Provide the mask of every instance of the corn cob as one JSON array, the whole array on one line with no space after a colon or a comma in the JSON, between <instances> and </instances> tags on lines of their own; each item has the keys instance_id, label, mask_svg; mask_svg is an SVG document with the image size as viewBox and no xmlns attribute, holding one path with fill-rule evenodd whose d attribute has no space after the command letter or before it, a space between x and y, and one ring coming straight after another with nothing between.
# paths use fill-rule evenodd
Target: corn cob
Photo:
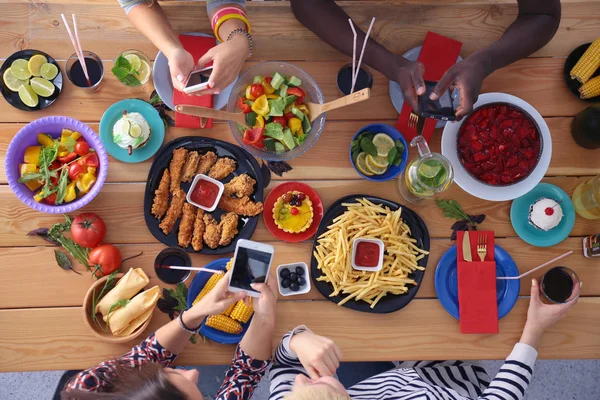
<instances>
[{"instance_id":1,"label":"corn cob","mask_svg":"<svg viewBox=\"0 0 600 400\"><path fill-rule=\"evenodd\" d=\"M217 283L224 275L225 274L220 274L214 273L209 279L205 285L196 298L193 302L193 305L195 305L215 287Z\"/></svg>"},{"instance_id":2,"label":"corn cob","mask_svg":"<svg viewBox=\"0 0 600 400\"><path fill-rule=\"evenodd\" d=\"M221 315L224 315L230 317L232 312L234 310L237 303L234 303L230 305Z\"/></svg>"},{"instance_id":3,"label":"corn cob","mask_svg":"<svg viewBox=\"0 0 600 400\"><path fill-rule=\"evenodd\" d=\"M252 300L250 300L250 305L246 305L246 304L242 299L236 303L235 307L231 313L230 317L233 319L243 323L247 323L252 315L253 311Z\"/></svg>"},{"instance_id":4,"label":"corn cob","mask_svg":"<svg viewBox=\"0 0 600 400\"><path fill-rule=\"evenodd\" d=\"M589 80L579 88L580 96L583 99L587 99L595 97L600 95L600 76L595 77Z\"/></svg>"},{"instance_id":5,"label":"corn cob","mask_svg":"<svg viewBox=\"0 0 600 400\"><path fill-rule=\"evenodd\" d=\"M233 263L233 258L229 260L226 265L226 269L227 271L231 270Z\"/></svg>"},{"instance_id":6,"label":"corn cob","mask_svg":"<svg viewBox=\"0 0 600 400\"><path fill-rule=\"evenodd\" d=\"M600 38L597 38L590 46L572 69L570 72L571 79L575 79L582 83L586 83L588 80L600 66Z\"/></svg>"},{"instance_id":7,"label":"corn cob","mask_svg":"<svg viewBox=\"0 0 600 400\"><path fill-rule=\"evenodd\" d=\"M226 316L222 315L214 315L208 317L206 321L206 326L213 328L226 333L236 334L240 334L243 329L241 325L236 321Z\"/></svg>"}]
</instances>

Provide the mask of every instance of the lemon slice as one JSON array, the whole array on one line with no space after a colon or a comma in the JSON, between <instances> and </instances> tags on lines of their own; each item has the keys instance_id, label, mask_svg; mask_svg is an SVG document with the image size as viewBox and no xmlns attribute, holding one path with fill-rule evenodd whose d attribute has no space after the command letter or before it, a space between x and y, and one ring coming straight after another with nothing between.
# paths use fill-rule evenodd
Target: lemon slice
<instances>
[{"instance_id":1,"label":"lemon slice","mask_svg":"<svg viewBox=\"0 0 600 400\"><path fill-rule=\"evenodd\" d=\"M123 57L128 60L134 70L139 71L141 67L141 62L140 57L134 54L128 54Z\"/></svg>"},{"instance_id":2,"label":"lemon slice","mask_svg":"<svg viewBox=\"0 0 600 400\"><path fill-rule=\"evenodd\" d=\"M375 175L367 168L366 162L366 159L367 153L363 152L360 152L356 160L356 165L357 169L364 175L369 176Z\"/></svg>"},{"instance_id":3,"label":"lemon slice","mask_svg":"<svg viewBox=\"0 0 600 400\"><path fill-rule=\"evenodd\" d=\"M25 80L29 79L32 75L28 68L28 64L27 60L23 59L16 59L11 65L10 70L14 77L21 80Z\"/></svg>"},{"instance_id":4,"label":"lemon slice","mask_svg":"<svg viewBox=\"0 0 600 400\"><path fill-rule=\"evenodd\" d=\"M31 107L35 107L39 104L39 100L38 96L34 91L31 86L27 83L18 88L18 93L21 100L26 106Z\"/></svg>"},{"instance_id":5,"label":"lemon slice","mask_svg":"<svg viewBox=\"0 0 600 400\"><path fill-rule=\"evenodd\" d=\"M367 165L371 165L376 167L379 168L386 168L390 165L389 164L387 157L378 156L374 157L370 156L372 155L367 155Z\"/></svg>"},{"instance_id":6,"label":"lemon slice","mask_svg":"<svg viewBox=\"0 0 600 400\"><path fill-rule=\"evenodd\" d=\"M142 130L140 125L136 123L131 123L131 128L129 132L129 135L133 138L139 138L142 134Z\"/></svg>"},{"instance_id":7,"label":"lemon slice","mask_svg":"<svg viewBox=\"0 0 600 400\"><path fill-rule=\"evenodd\" d=\"M429 179L435 178L439 173L443 167L439 161L435 160L426 160L419 166L418 173L422 176Z\"/></svg>"},{"instance_id":8,"label":"lemon slice","mask_svg":"<svg viewBox=\"0 0 600 400\"><path fill-rule=\"evenodd\" d=\"M131 128L131 124L129 120L125 119L124 119L123 123L121 126L121 132L125 135L129 135L130 130Z\"/></svg>"},{"instance_id":9,"label":"lemon slice","mask_svg":"<svg viewBox=\"0 0 600 400\"><path fill-rule=\"evenodd\" d=\"M366 167L368 171L375 175L380 175L384 174L387 170L388 169L388 165L382 166L381 161L384 157L379 157L373 158L372 156L368 155L366 157Z\"/></svg>"},{"instance_id":10,"label":"lemon slice","mask_svg":"<svg viewBox=\"0 0 600 400\"><path fill-rule=\"evenodd\" d=\"M395 145L394 140L388 135L384 133L378 133L373 137L372 141L375 146L377 150L378 156L383 157L387 157L389 152Z\"/></svg>"},{"instance_id":11,"label":"lemon slice","mask_svg":"<svg viewBox=\"0 0 600 400\"><path fill-rule=\"evenodd\" d=\"M139 81L143 84L149 79L151 71L149 65L146 61L142 60L141 61L141 65L139 69L136 70L138 70L138 74L136 75Z\"/></svg>"},{"instance_id":12,"label":"lemon slice","mask_svg":"<svg viewBox=\"0 0 600 400\"><path fill-rule=\"evenodd\" d=\"M28 63L28 68L32 75L35 76L40 76L41 74L41 66L49 62L48 61L46 57L40 54L38 54L31 57Z\"/></svg>"},{"instance_id":13,"label":"lemon slice","mask_svg":"<svg viewBox=\"0 0 600 400\"><path fill-rule=\"evenodd\" d=\"M18 79L14 76L9 67L9 69L5 70L4 74L3 75L3 80L5 84L8 89L14 92L17 92L22 85L28 83L27 80L22 80Z\"/></svg>"},{"instance_id":14,"label":"lemon slice","mask_svg":"<svg viewBox=\"0 0 600 400\"><path fill-rule=\"evenodd\" d=\"M43 97L49 97L55 92L55 88L54 84L47 80L40 77L33 77L30 81L30 85L34 92Z\"/></svg>"},{"instance_id":15,"label":"lemon slice","mask_svg":"<svg viewBox=\"0 0 600 400\"><path fill-rule=\"evenodd\" d=\"M45 64L41 66L40 73L41 73L41 77L47 80L53 80L58 74L58 70L57 66L51 63L45 63Z\"/></svg>"}]
</instances>

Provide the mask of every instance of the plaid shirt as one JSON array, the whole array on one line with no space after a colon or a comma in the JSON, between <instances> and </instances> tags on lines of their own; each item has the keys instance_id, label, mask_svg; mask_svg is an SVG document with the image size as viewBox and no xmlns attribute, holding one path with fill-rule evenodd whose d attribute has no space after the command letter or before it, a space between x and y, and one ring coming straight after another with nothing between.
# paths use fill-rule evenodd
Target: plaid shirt
<instances>
[{"instance_id":1,"label":"plaid shirt","mask_svg":"<svg viewBox=\"0 0 600 400\"><path fill-rule=\"evenodd\" d=\"M161 364L165 367L171 367L177 356L160 345L154 333L126 354L119 358L103 362L97 366L81 372L66 385L66 391L77 390L96 392L103 392L110 384L110 377L114 374L117 364L127 367L138 367L149 362ZM221 386L215 397L215 400L244 400L249 399L270 364L270 360L264 361L254 359L245 353L238 344L233 360Z\"/></svg>"}]
</instances>

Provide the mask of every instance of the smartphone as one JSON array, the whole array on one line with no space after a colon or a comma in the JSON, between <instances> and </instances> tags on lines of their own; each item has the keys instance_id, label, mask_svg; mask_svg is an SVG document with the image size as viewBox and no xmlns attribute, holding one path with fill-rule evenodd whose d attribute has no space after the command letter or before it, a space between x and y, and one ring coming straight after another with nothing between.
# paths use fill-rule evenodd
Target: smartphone
<instances>
[{"instance_id":1,"label":"smartphone","mask_svg":"<svg viewBox=\"0 0 600 400\"><path fill-rule=\"evenodd\" d=\"M253 283L266 283L268 278L274 253L274 246L243 239L239 239L236 245L232 270L229 282L229 292L245 292L250 296L255 297L259 297L260 293L254 290L250 285Z\"/></svg>"},{"instance_id":2,"label":"smartphone","mask_svg":"<svg viewBox=\"0 0 600 400\"><path fill-rule=\"evenodd\" d=\"M213 68L212 66L198 70L192 71L189 75L183 91L184 93L189 94L199 91L207 89L208 87L209 78L212 72Z\"/></svg>"},{"instance_id":3,"label":"smartphone","mask_svg":"<svg viewBox=\"0 0 600 400\"><path fill-rule=\"evenodd\" d=\"M424 95L419 96L419 103L421 110L421 116L447 121L454 121L456 118L453 104L453 100L448 89L440 98L434 101L430 99L430 96L438 82L425 81L426 87L426 91Z\"/></svg>"}]
</instances>

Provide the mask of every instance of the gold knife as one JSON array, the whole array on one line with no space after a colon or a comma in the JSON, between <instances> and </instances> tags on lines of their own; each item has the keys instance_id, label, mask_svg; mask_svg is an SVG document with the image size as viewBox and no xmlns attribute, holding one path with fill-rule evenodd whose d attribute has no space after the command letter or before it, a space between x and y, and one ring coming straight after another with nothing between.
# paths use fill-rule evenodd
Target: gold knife
<instances>
[{"instance_id":1,"label":"gold knife","mask_svg":"<svg viewBox=\"0 0 600 400\"><path fill-rule=\"evenodd\" d=\"M469 231L466 231L463 237L463 244L462 248L463 252L463 256L464 260L468 262L472 262L471 248L470 245Z\"/></svg>"}]
</instances>

